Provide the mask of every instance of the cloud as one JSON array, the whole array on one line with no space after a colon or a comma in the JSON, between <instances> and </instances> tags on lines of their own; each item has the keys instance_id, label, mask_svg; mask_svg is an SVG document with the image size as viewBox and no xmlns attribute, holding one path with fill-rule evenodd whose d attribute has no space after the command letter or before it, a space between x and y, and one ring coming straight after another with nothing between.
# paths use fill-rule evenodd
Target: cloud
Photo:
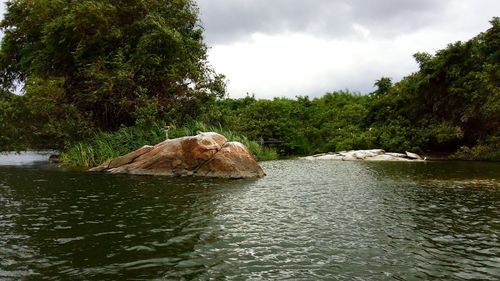
<instances>
[{"instance_id":1,"label":"cloud","mask_svg":"<svg viewBox=\"0 0 500 281\"><path fill-rule=\"evenodd\" d=\"M359 30L359 36L349 40L333 40L321 38L302 33L294 33L277 35L253 34L249 40L228 45L215 46L210 53L210 58L215 64L217 70L227 75L229 79L229 92L232 97L243 97L247 92L256 94L258 98L271 98L277 96L284 96L293 97L299 95L319 96L329 91L340 89L348 89L365 93L370 92L374 81L384 75L398 79L416 69L416 65L411 59L407 59L408 52L416 52L415 43L420 40L422 34L401 37L395 40L374 40L366 36L369 31L357 26L352 26L353 30Z\"/></svg>"},{"instance_id":2,"label":"cloud","mask_svg":"<svg viewBox=\"0 0 500 281\"><path fill-rule=\"evenodd\" d=\"M206 36L209 43L222 43L239 40L249 34L254 33L279 34L283 32L302 32L317 35L323 37L344 37L349 35L348 31L354 21L369 27L375 35L386 36L421 27L432 22L434 16L438 15L444 7L444 1L424 0L383 0L373 1L353 0L349 1L343 0L315 0L311 1L295 0L199 0L202 21L206 29Z\"/></svg>"},{"instance_id":3,"label":"cloud","mask_svg":"<svg viewBox=\"0 0 500 281\"><path fill-rule=\"evenodd\" d=\"M367 93L372 91L374 81L383 76L390 76L396 81L418 69L412 55L417 52L422 51L433 53L439 49L445 48L448 43L467 40L490 27L488 22L500 8L500 2L496 0L438 0L384 0L374 1L352 0L313 0L309 1L287 0L199 0L200 11L208 44L212 47L209 53L209 59L218 72L224 73L229 78L229 92L232 97L242 97L248 92L262 98L285 96L293 97L299 95L319 96L328 91L347 89Z\"/></svg>"}]
</instances>

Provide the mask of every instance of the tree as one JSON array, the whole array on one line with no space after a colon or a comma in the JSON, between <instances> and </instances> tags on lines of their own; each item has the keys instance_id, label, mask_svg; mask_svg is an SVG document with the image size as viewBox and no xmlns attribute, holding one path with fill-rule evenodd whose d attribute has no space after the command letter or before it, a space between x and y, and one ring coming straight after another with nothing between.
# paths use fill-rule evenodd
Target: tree
<instances>
[{"instance_id":1,"label":"tree","mask_svg":"<svg viewBox=\"0 0 500 281\"><path fill-rule=\"evenodd\" d=\"M491 28L466 42L457 42L449 45L435 54L419 53L414 55L420 69L389 88L380 96L382 78L375 83L379 87L371 101L371 109L367 121L373 127L383 128L385 137L381 138L381 146L385 148L382 140L398 139L399 135L403 141L412 140L407 143L425 149L452 152L463 146L480 148L475 151L481 151L481 155L478 159L496 159L498 154L486 155L485 151L496 151L500 143L500 18L494 18L491 22ZM400 132L413 132L406 136ZM396 142L393 148L401 145ZM390 127L399 129L389 130Z\"/></svg>"},{"instance_id":2,"label":"tree","mask_svg":"<svg viewBox=\"0 0 500 281\"><path fill-rule=\"evenodd\" d=\"M60 85L60 93L54 101L56 111L59 106L71 105L77 115L65 117L85 119L93 126L106 130L115 130L121 125L133 125L145 107L154 109L147 114L164 116L174 111L178 114L194 114L203 101L214 96L223 96L225 88L223 76L216 74L207 63L207 48L203 41L202 28L199 24L197 7L192 0L11 0L7 4L7 12L0 26L4 33L0 53L0 82L3 90L8 90L17 84L25 84L24 93L29 97L41 99L51 99L51 93L40 88L44 85Z\"/></svg>"},{"instance_id":3,"label":"tree","mask_svg":"<svg viewBox=\"0 0 500 281\"><path fill-rule=\"evenodd\" d=\"M391 78L387 77L382 77L376 81L373 85L377 87L377 90L373 93L376 95L384 94L387 93L392 86L392 82Z\"/></svg>"}]
</instances>

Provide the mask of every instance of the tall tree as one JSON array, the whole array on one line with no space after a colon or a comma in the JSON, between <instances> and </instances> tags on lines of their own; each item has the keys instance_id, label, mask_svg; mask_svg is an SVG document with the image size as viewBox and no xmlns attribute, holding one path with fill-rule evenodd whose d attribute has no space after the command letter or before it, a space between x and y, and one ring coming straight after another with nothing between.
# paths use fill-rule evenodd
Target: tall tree
<instances>
[{"instance_id":1,"label":"tall tree","mask_svg":"<svg viewBox=\"0 0 500 281\"><path fill-rule=\"evenodd\" d=\"M7 12L0 26L4 33L0 53L0 80L2 89L7 90L22 83L26 97L46 98L48 102L73 107L80 118L88 120L100 129L113 130L122 125L133 125L141 114L160 115L173 111L193 113L204 99L223 95L225 88L223 76L216 74L207 63L207 48L203 41L202 28L199 24L197 7L193 0L11 0L7 2ZM48 92L57 84L62 89L57 96Z\"/></svg>"}]
</instances>

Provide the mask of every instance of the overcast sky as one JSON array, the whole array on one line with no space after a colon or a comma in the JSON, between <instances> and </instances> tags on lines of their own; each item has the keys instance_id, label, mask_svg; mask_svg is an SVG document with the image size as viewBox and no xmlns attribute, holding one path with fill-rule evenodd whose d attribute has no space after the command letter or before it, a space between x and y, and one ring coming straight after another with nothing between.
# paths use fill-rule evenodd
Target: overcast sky
<instances>
[{"instance_id":1,"label":"overcast sky","mask_svg":"<svg viewBox=\"0 0 500 281\"><path fill-rule=\"evenodd\" d=\"M419 51L434 52L445 47L448 43L467 40L489 27L489 21L495 16L500 16L500 0L296 0L198 0L207 42L211 46L210 60L216 70L226 75L229 80L230 97L242 97L246 92L253 93L260 98L283 96L293 97L299 95L319 96L329 91L348 89L365 93L373 91L373 82L382 76L390 76L396 81L418 69L412 55Z\"/></svg>"},{"instance_id":2,"label":"overcast sky","mask_svg":"<svg viewBox=\"0 0 500 281\"><path fill-rule=\"evenodd\" d=\"M374 81L382 76L389 76L396 81L418 69L412 55L419 51L434 52L445 47L448 43L467 40L489 27L489 21L495 16L500 16L500 0L306 0L198 0L207 43L210 47L209 58L217 72L225 74L229 81L228 88L230 97L242 97L248 92L259 98L270 98L278 96L294 97L298 95L320 96L326 92L342 89L348 89L365 93L372 91Z\"/></svg>"}]
</instances>

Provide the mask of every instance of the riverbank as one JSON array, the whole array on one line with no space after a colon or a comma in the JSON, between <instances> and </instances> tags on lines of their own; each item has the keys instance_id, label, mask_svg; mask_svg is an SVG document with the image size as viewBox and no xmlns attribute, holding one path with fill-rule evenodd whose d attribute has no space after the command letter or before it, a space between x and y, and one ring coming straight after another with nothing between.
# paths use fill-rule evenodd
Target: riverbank
<instances>
[{"instance_id":1,"label":"riverbank","mask_svg":"<svg viewBox=\"0 0 500 281\"><path fill-rule=\"evenodd\" d=\"M151 129L152 134L147 134L142 130L138 130L127 128L115 133L104 133L96 134L96 139L85 142L81 142L73 146L68 150L62 153L56 150L37 150L15 151L6 151L0 152L0 166L32 165L52 162L66 167L81 168L87 169L98 165L108 160L133 151L143 143L150 144L157 140L162 140L161 131L157 128ZM279 155L276 149L264 147L241 136L234 133L230 135L232 139L243 140L245 145L249 148L258 161L306 159L311 160L342 160L343 156L333 152L316 154L308 156L300 155ZM453 162L457 161L478 162L499 162L495 160L488 161L457 157L453 153L432 151L421 155L427 161L440 161ZM388 153L389 157L384 157L371 159L375 161L391 161L391 156L398 156L403 157L402 161L409 161L403 153ZM174 130L172 136L189 136L192 130L183 127L180 134L178 129ZM221 130L218 128L210 127L211 130L215 130L227 133L227 130Z\"/></svg>"}]
</instances>

